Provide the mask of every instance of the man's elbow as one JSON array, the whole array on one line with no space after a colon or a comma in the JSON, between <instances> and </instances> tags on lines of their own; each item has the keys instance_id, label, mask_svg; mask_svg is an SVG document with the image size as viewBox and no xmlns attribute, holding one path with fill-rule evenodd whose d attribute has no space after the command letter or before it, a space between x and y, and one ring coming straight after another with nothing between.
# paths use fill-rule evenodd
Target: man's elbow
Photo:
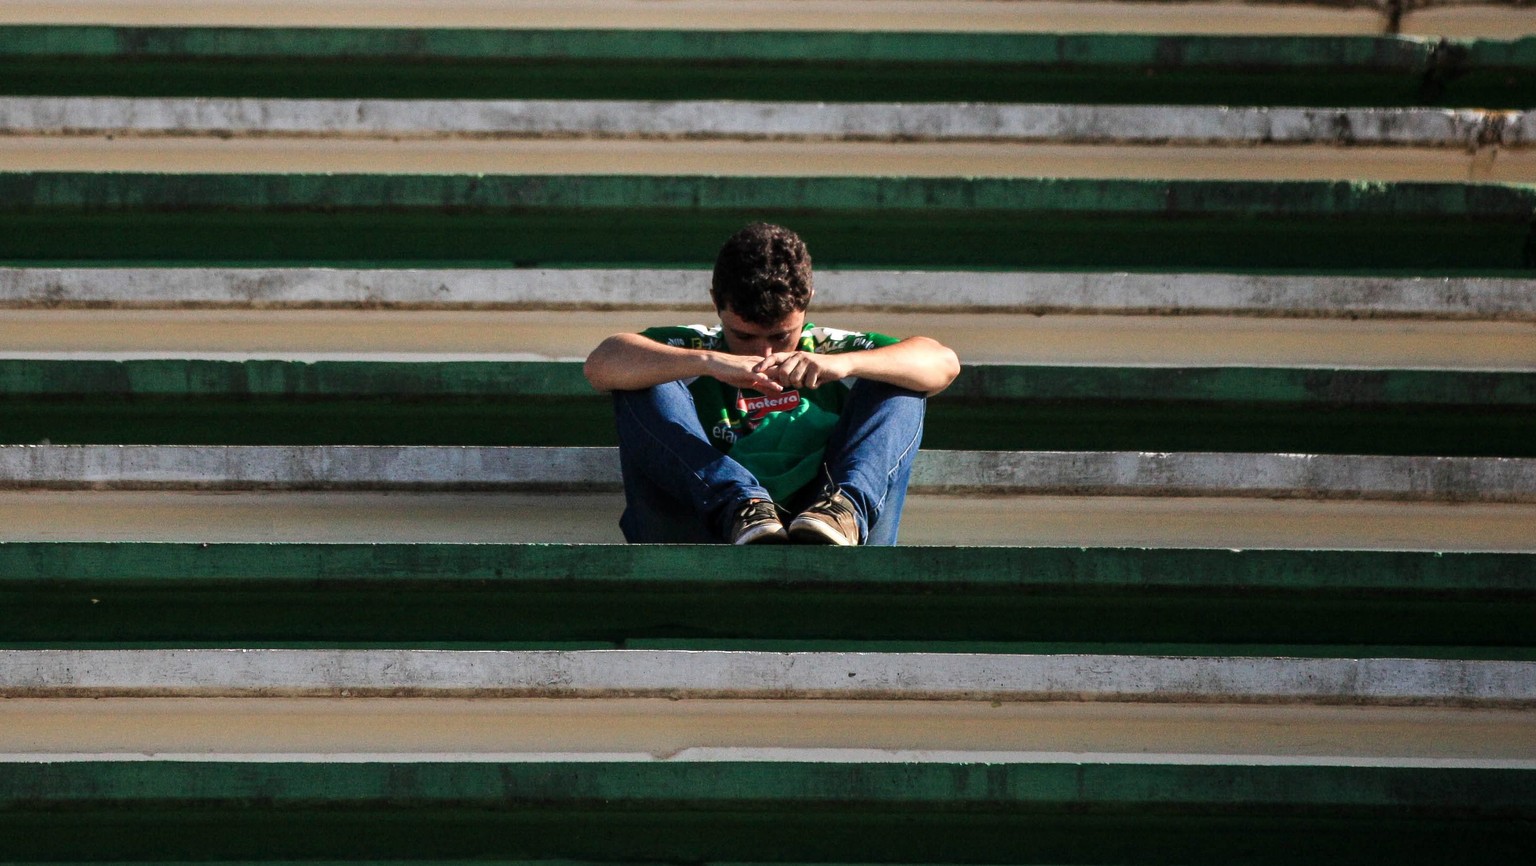
<instances>
[{"instance_id":1,"label":"man's elbow","mask_svg":"<svg viewBox=\"0 0 1536 866\"><path fill-rule=\"evenodd\" d=\"M927 338L922 338L931 345L931 357L925 366L928 377L926 392L928 397L935 395L946 389L960 373L960 364L957 354L947 346Z\"/></svg>"},{"instance_id":2,"label":"man's elbow","mask_svg":"<svg viewBox=\"0 0 1536 866\"><path fill-rule=\"evenodd\" d=\"M583 365L583 375L592 387L599 391L610 391L618 389L621 384L614 377L614 367L612 360L614 337L609 337L599 344L588 356Z\"/></svg>"},{"instance_id":3,"label":"man's elbow","mask_svg":"<svg viewBox=\"0 0 1536 866\"><path fill-rule=\"evenodd\" d=\"M597 391L608 391L613 390L607 383L600 365L594 362L593 358L589 356L583 366L583 374L588 383Z\"/></svg>"}]
</instances>

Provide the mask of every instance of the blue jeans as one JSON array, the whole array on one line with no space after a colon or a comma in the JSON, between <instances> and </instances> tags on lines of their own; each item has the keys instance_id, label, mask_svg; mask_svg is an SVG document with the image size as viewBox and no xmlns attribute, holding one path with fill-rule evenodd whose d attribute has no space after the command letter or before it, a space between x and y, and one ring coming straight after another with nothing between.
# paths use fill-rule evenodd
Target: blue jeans
<instances>
[{"instance_id":1,"label":"blue jeans","mask_svg":"<svg viewBox=\"0 0 1536 866\"><path fill-rule=\"evenodd\" d=\"M626 504L619 526L630 543L723 543L734 511L746 500L771 498L750 471L711 444L697 416L693 396L682 382L669 382L646 389L613 392ZM880 382L859 379L852 388L825 450L825 480L812 483L781 505L796 513L827 491L839 488L853 505L865 545L895 545L914 456L920 445L925 405L922 394Z\"/></svg>"}]
</instances>

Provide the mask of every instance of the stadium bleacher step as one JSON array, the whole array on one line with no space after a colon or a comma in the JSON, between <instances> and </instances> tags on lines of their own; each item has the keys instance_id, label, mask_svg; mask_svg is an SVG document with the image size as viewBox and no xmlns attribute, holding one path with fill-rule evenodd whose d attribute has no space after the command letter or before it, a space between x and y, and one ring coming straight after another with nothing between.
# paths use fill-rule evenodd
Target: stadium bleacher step
<instances>
[{"instance_id":1,"label":"stadium bleacher step","mask_svg":"<svg viewBox=\"0 0 1536 866\"><path fill-rule=\"evenodd\" d=\"M905 178L768 178L653 176L220 175L0 173L0 258L14 265L157 264L396 266L707 266L713 246L698 239L726 235L750 219L781 219L816 239L818 263L838 267L1251 270L1265 272L1346 272L1430 276L1530 276L1534 190L1510 185Z\"/></svg>"},{"instance_id":2,"label":"stadium bleacher step","mask_svg":"<svg viewBox=\"0 0 1536 866\"><path fill-rule=\"evenodd\" d=\"M1174 856L1184 862L1349 863L1515 862L1526 854L1536 775L1512 769L1218 765L711 762L649 763L205 763L139 761L16 764L0 777L0 820L7 828L3 851L17 860L84 860L106 855L147 861L172 856L202 860L371 859L470 859L491 851L514 860L645 861L675 859L742 862L770 856L777 862L1056 862L1070 858L1095 862L1150 863Z\"/></svg>"},{"instance_id":3,"label":"stadium bleacher step","mask_svg":"<svg viewBox=\"0 0 1536 866\"><path fill-rule=\"evenodd\" d=\"M928 450L1220 452L1536 458L1536 373L1505 371L1385 370L1234 367L1137 367L970 365L948 390L930 399L924 445ZM615 444L609 397L590 388L573 362L421 361L417 362L160 359L122 360L12 359L0 359L0 444L609 446Z\"/></svg>"},{"instance_id":4,"label":"stadium bleacher step","mask_svg":"<svg viewBox=\"0 0 1536 866\"><path fill-rule=\"evenodd\" d=\"M907 762L945 760L983 762L1255 763L1360 766L1520 767L1534 759L1528 724L1520 708L1342 703L1317 704L1292 700L1245 703L1172 703L1153 700L1015 701L800 698L787 691L772 699L582 697L578 698L267 697L126 697L122 689L98 688L91 697L25 696L16 688L0 705L0 761L103 760L471 761L604 760L657 761L760 760ZM1075 658L1074 663L1097 665L1099 683L1120 657ZM860 672L876 656L837 656ZM312 652L317 664L338 661L330 653ZM783 658L812 662L804 652ZM1202 661L1230 670L1225 660ZM83 659L65 652L55 658Z\"/></svg>"},{"instance_id":5,"label":"stadium bleacher step","mask_svg":"<svg viewBox=\"0 0 1536 866\"><path fill-rule=\"evenodd\" d=\"M732 553L730 570L719 570L719 551L708 547L543 545L0 543L0 604L29 614L0 624L0 647L237 647L631 648L1140 654L1145 655L1262 655L1536 660L1536 555L1338 551L1249 551L1112 548L896 548L832 552L801 547L760 548Z\"/></svg>"},{"instance_id":6,"label":"stadium bleacher step","mask_svg":"<svg viewBox=\"0 0 1536 866\"><path fill-rule=\"evenodd\" d=\"M1536 122L1519 110L1335 108L957 103L814 103L709 101L409 100L313 100L188 98L0 97L0 117L8 118L0 155L8 169L166 172L635 174L1007 176L1184 179L1446 181L1519 181L1530 177L1536 160Z\"/></svg>"},{"instance_id":7,"label":"stadium bleacher step","mask_svg":"<svg viewBox=\"0 0 1536 866\"><path fill-rule=\"evenodd\" d=\"M1417 148L1521 147L1531 144L1534 119L1523 109L1236 107L1220 105L1175 105L964 102L950 103L855 102L817 103L690 100L528 100L272 99L200 97L10 97L0 97L8 131L17 135L352 136L449 140L459 137L740 140L820 140L1043 143L1117 145L1345 145L1356 148L1377 145Z\"/></svg>"},{"instance_id":8,"label":"stadium bleacher step","mask_svg":"<svg viewBox=\"0 0 1536 866\"><path fill-rule=\"evenodd\" d=\"M621 489L617 449L590 447L259 445L0 445L0 488L20 490L393 491L595 492ZM1536 503L1536 458L1180 452L1032 451L931 451L920 452L914 463L910 490L916 494L979 495L997 497L1049 495L1331 499L1440 503Z\"/></svg>"},{"instance_id":9,"label":"stadium bleacher step","mask_svg":"<svg viewBox=\"0 0 1536 866\"><path fill-rule=\"evenodd\" d=\"M1536 664L1528 660L1486 659L1172 656L1071 653L1036 655L986 653L613 650L471 651L423 649L9 649L6 694L18 698L97 699L283 697L337 698L341 697L534 699L929 700L1004 702L1132 702L1229 705L1278 704L1384 707L1452 707L1476 710L1529 709L1536 700Z\"/></svg>"},{"instance_id":10,"label":"stadium bleacher step","mask_svg":"<svg viewBox=\"0 0 1536 866\"><path fill-rule=\"evenodd\" d=\"M1170 3L1140 0L834 0L507 0L493 4L474 0L445 0L427 5L399 0L343 0L319 6L299 0L268 0L259 4L197 0L167 0L148 6L135 0L17 0L0 10L0 21L9 24L111 24L121 26L258 26L349 27L361 20L384 27L735 29L761 29L768 20L777 28L804 30L1093 33L1165 33L1368 35L1387 33L1464 37L1536 34L1536 28L1519 0L1444 0L1416 3L1369 2L1346 6L1324 0L1278 4L1240 0L1228 2Z\"/></svg>"},{"instance_id":11,"label":"stadium bleacher step","mask_svg":"<svg viewBox=\"0 0 1536 866\"><path fill-rule=\"evenodd\" d=\"M1536 70L1530 39L1434 40L1387 36L1250 36L1138 34L621 30L557 29L215 28L16 25L0 27L0 67L12 95L217 96L312 98L639 99L643 98L823 101L943 101L1361 106L1429 105L1524 108Z\"/></svg>"},{"instance_id":12,"label":"stadium bleacher step","mask_svg":"<svg viewBox=\"0 0 1536 866\"><path fill-rule=\"evenodd\" d=\"M817 270L816 320L898 335L924 333L954 348L967 362L1104 365L1341 367L1505 371L1536 369L1536 295L1518 278L1291 276L1251 274L828 270ZM605 336L655 322L704 320L708 271L671 269L400 269L127 267L123 268L0 268L0 328L11 360L222 359L481 361L578 360Z\"/></svg>"},{"instance_id":13,"label":"stadium bleacher step","mask_svg":"<svg viewBox=\"0 0 1536 866\"><path fill-rule=\"evenodd\" d=\"M1526 278L1275 275L1246 273L979 271L839 269L829 267L816 269L816 310L865 315L894 311L928 315L965 312L981 314L1186 315L1343 319L1480 320L1536 322L1536 302ZM709 276L708 269L645 268L392 269L159 267L0 267L0 308L23 310L64 309L179 309L494 310L578 312L588 310L703 312Z\"/></svg>"},{"instance_id":14,"label":"stadium bleacher step","mask_svg":"<svg viewBox=\"0 0 1536 866\"><path fill-rule=\"evenodd\" d=\"M32 541L540 543L622 543L617 521L625 503L618 493L533 493L350 491L340 492L77 490L31 489L0 490L0 522L5 540ZM1084 546L1536 552L1536 510L1525 504L1151 496L987 496L931 494L908 499L901 536L903 546Z\"/></svg>"}]
</instances>

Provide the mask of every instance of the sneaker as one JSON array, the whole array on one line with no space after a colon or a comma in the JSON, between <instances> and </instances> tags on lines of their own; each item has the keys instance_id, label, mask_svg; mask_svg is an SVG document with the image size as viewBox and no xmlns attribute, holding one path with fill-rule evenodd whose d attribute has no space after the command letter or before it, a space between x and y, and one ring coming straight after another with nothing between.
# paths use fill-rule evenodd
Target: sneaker
<instances>
[{"instance_id":1,"label":"sneaker","mask_svg":"<svg viewBox=\"0 0 1536 866\"><path fill-rule=\"evenodd\" d=\"M810 544L852 546L860 544L859 530L853 506L840 492L834 492L817 500L790 523L788 532L791 540L798 543Z\"/></svg>"},{"instance_id":2,"label":"sneaker","mask_svg":"<svg viewBox=\"0 0 1536 866\"><path fill-rule=\"evenodd\" d=\"M754 499L746 502L734 514L731 525L731 538L734 545L769 543L783 543L787 541L786 531L781 519L778 507L771 501Z\"/></svg>"}]
</instances>

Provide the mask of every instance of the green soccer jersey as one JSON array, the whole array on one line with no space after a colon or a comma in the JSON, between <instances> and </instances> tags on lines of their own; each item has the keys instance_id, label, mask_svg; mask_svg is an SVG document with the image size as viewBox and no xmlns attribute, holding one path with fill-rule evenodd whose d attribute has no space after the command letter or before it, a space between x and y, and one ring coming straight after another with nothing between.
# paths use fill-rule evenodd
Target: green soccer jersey
<instances>
[{"instance_id":1,"label":"green soccer jersey","mask_svg":"<svg viewBox=\"0 0 1536 866\"><path fill-rule=\"evenodd\" d=\"M707 376L684 380L694 398L699 420L713 444L749 469L776 501L781 501L815 479L823 459L825 445L843 407L852 380L829 383L813 389L799 389L772 396L730 385ZM805 323L797 349L820 354L832 354L876 348L897 343L898 339L878 333L846 331ZM647 338L672 346L726 352L721 326L691 325L649 328L640 333Z\"/></svg>"}]
</instances>

